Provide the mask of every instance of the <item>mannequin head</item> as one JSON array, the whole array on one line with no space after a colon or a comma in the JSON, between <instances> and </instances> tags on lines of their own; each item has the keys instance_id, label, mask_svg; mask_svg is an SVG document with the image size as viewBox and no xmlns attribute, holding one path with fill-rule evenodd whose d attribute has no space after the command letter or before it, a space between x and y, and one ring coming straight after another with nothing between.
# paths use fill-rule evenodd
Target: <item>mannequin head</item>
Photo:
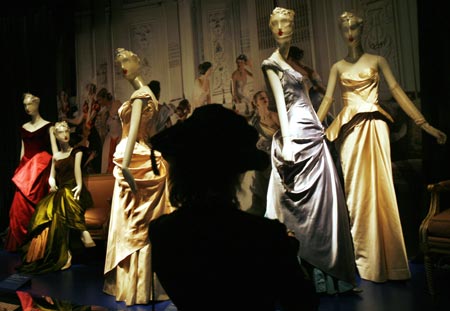
<instances>
[{"instance_id":1,"label":"mannequin head","mask_svg":"<svg viewBox=\"0 0 450 311\"><path fill-rule=\"evenodd\" d=\"M277 7L272 11L272 14L270 15L269 26L273 35L275 39L279 45L291 41L293 33L294 25L294 17L295 13L293 10Z\"/></svg>"},{"instance_id":2,"label":"mannequin head","mask_svg":"<svg viewBox=\"0 0 450 311\"><path fill-rule=\"evenodd\" d=\"M269 99L267 94L265 91L261 90L261 91L256 92L253 97L253 103L255 107L258 111L262 109L262 110L268 108L269 103Z\"/></svg>"},{"instance_id":3,"label":"mannequin head","mask_svg":"<svg viewBox=\"0 0 450 311\"><path fill-rule=\"evenodd\" d=\"M127 80L133 80L139 75L140 63L140 58L134 53L130 51L123 48L117 48L116 51L115 61L120 65L124 76Z\"/></svg>"},{"instance_id":4,"label":"mannequin head","mask_svg":"<svg viewBox=\"0 0 450 311\"><path fill-rule=\"evenodd\" d=\"M354 13L345 11L340 15L339 20L339 26L342 35L347 45L351 46L355 46L360 45L361 41L361 35L363 28L363 19L355 15Z\"/></svg>"},{"instance_id":5,"label":"mannequin head","mask_svg":"<svg viewBox=\"0 0 450 311\"><path fill-rule=\"evenodd\" d=\"M68 144L70 139L70 128L65 120L60 122L56 122L54 126L54 134L57 140L60 144L64 144L64 143Z\"/></svg>"},{"instance_id":6,"label":"mannequin head","mask_svg":"<svg viewBox=\"0 0 450 311\"><path fill-rule=\"evenodd\" d=\"M186 99L184 99L180 101L175 111L175 112L181 120L185 120L187 117L191 112L191 106L188 100Z\"/></svg>"},{"instance_id":7,"label":"mannequin head","mask_svg":"<svg viewBox=\"0 0 450 311\"><path fill-rule=\"evenodd\" d=\"M27 114L32 116L37 114L39 113L39 109L40 99L36 96L30 93L25 93L23 96L23 102L25 111Z\"/></svg>"},{"instance_id":8,"label":"mannequin head","mask_svg":"<svg viewBox=\"0 0 450 311\"><path fill-rule=\"evenodd\" d=\"M113 99L113 97L111 93L110 94L106 88L101 88L98 92L96 96L97 102L100 106L105 106L111 103Z\"/></svg>"},{"instance_id":9,"label":"mannequin head","mask_svg":"<svg viewBox=\"0 0 450 311\"><path fill-rule=\"evenodd\" d=\"M202 75L209 75L211 71L212 66L211 62L207 61L206 61L202 63L201 63L198 68L199 70L199 74Z\"/></svg>"},{"instance_id":10,"label":"mannequin head","mask_svg":"<svg viewBox=\"0 0 450 311\"><path fill-rule=\"evenodd\" d=\"M248 59L246 55L244 54L240 54L236 59L236 64L239 70L240 69L244 69L246 64L247 64Z\"/></svg>"}]
</instances>

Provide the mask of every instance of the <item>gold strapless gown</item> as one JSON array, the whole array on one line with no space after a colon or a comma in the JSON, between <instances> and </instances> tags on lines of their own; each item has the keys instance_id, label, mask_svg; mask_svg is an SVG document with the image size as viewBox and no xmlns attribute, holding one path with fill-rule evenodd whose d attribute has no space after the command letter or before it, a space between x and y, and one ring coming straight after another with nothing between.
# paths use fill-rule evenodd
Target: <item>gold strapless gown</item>
<instances>
[{"instance_id":1,"label":"gold strapless gown","mask_svg":"<svg viewBox=\"0 0 450 311\"><path fill-rule=\"evenodd\" d=\"M383 282L389 280L401 280L410 278L410 274L397 204L393 181L391 160L388 122L393 121L390 115L378 105L378 96L379 76L377 71L371 68L358 74L342 73L340 77L344 106L342 110L326 132L328 139L337 141L344 178L345 193L349 212L357 266L361 278L376 282Z\"/></svg>"}]
</instances>

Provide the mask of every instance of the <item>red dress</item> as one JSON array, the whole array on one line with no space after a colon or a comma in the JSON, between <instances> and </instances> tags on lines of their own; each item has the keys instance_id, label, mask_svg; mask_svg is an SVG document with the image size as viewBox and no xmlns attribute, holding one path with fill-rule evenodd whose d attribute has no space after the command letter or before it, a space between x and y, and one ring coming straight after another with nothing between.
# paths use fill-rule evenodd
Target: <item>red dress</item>
<instances>
[{"instance_id":1,"label":"red dress","mask_svg":"<svg viewBox=\"0 0 450 311\"><path fill-rule=\"evenodd\" d=\"M30 132L21 127L20 131L24 146L24 154L14 174L12 180L16 187L14 196L9 213L10 223L5 245L5 249L12 252L16 251L24 241L26 236L29 222L35 210L36 204L49 192L49 185L48 180L50 172L51 162L52 157L50 153L51 147L49 132L49 128L54 124L48 123L36 131Z\"/></svg>"}]
</instances>

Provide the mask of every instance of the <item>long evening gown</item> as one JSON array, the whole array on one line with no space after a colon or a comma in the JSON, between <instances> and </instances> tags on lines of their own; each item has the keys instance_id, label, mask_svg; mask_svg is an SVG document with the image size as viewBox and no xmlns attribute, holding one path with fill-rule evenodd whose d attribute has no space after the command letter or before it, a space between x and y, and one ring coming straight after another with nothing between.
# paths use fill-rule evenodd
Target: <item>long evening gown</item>
<instances>
[{"instance_id":1,"label":"long evening gown","mask_svg":"<svg viewBox=\"0 0 450 311\"><path fill-rule=\"evenodd\" d=\"M390 148L388 122L392 121L392 117L378 105L379 74L377 70L370 68L359 73L343 72L340 76L343 101L343 108L326 132L330 141L337 140L344 179L344 185L350 217L357 267L361 278L377 282L392 280L410 279L410 274L397 204L393 181Z\"/></svg>"},{"instance_id":2,"label":"long evening gown","mask_svg":"<svg viewBox=\"0 0 450 311\"><path fill-rule=\"evenodd\" d=\"M105 280L103 289L105 293L115 296L117 301L125 301L126 305L141 304L146 304L153 300L168 300L167 295L156 278L152 289L151 250L148 234L148 226L150 221L164 214L171 212L171 207L168 200L166 180L167 176L167 165L158 151L154 153L160 175L156 175L150 159L151 150L147 142L154 129L155 117L150 99L149 89L145 87L134 93L130 100L123 103L119 110L119 114L122 122L122 138L116 148L114 159L115 167L113 173L116 179L113 195L106 258L104 270ZM140 125L129 168L135 179L141 200L137 203L132 192L122 173L122 163L128 138L133 102L137 97L147 103L142 110Z\"/></svg>"},{"instance_id":3,"label":"long evening gown","mask_svg":"<svg viewBox=\"0 0 450 311\"><path fill-rule=\"evenodd\" d=\"M316 114L302 83L302 75L293 69L284 69L275 61L269 58L261 63L264 74L268 68L281 75L280 81L284 92L293 152L293 161L285 160L282 155L282 143L281 130L274 134L272 146L272 171L269 183L266 217L278 219L286 225L288 229L293 231L300 242L299 257L324 273L338 280L343 281L342 291L348 290L355 285L356 270L347 210L344 195L332 157L327 147L324 137L324 130ZM327 284L316 284L317 291L341 290L333 288Z\"/></svg>"},{"instance_id":4,"label":"long evening gown","mask_svg":"<svg viewBox=\"0 0 450 311\"><path fill-rule=\"evenodd\" d=\"M49 187L48 180L50 172L51 162L51 146L49 134L49 129L53 123L49 123L35 131L31 132L21 127L20 132L24 146L24 154L14 174L12 180L16 187L15 192L9 213L10 224L5 244L5 249L14 253L24 243L30 220L35 210L36 204L48 193Z\"/></svg>"},{"instance_id":5,"label":"long evening gown","mask_svg":"<svg viewBox=\"0 0 450 311\"><path fill-rule=\"evenodd\" d=\"M68 259L69 243L69 236L71 231L75 233L74 236L80 236L82 231L87 230L84 216L85 210L92 205L92 198L88 190L83 186L80 196L80 200L75 200L73 194L72 189L76 186L76 182L74 173L75 155L79 152L83 152L84 147L78 147L73 149L68 157L55 161L55 177L58 190L50 193L46 196L37 204L35 213L30 221L28 240L22 248L24 255L23 263L18 269L21 273L30 274L40 274L60 270L66 263Z\"/></svg>"}]
</instances>

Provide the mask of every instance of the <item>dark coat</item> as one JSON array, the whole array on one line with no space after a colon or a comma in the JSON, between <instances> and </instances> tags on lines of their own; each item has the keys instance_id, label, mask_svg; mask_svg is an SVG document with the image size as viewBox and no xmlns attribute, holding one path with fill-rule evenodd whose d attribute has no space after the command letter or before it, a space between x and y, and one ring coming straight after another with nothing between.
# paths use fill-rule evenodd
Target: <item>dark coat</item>
<instances>
[{"instance_id":1,"label":"dark coat","mask_svg":"<svg viewBox=\"0 0 450 311\"><path fill-rule=\"evenodd\" d=\"M181 208L171 214L162 216L150 223L149 233L153 251L152 256L153 268L170 298L180 311L201 310L243 310L274 311L278 305L284 306L282 310L316 310L318 306L318 299L311 281L307 279L297 259L298 241L288 236L286 227L280 222L249 214L233 208Z\"/></svg>"}]
</instances>

